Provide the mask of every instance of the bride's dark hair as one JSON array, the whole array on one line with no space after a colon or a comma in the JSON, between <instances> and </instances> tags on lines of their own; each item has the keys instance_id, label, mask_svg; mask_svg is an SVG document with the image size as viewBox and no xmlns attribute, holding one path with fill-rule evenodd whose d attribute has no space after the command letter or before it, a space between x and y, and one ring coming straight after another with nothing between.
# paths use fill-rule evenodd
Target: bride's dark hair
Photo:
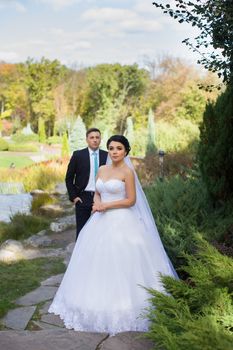
<instances>
[{"instance_id":1,"label":"bride's dark hair","mask_svg":"<svg viewBox=\"0 0 233 350\"><path fill-rule=\"evenodd\" d=\"M109 149L109 146L112 141L121 143L125 147L126 153L127 156L131 149L128 139L125 136L121 135L115 135L111 136L108 140L106 146L107 144L107 149Z\"/></svg>"}]
</instances>

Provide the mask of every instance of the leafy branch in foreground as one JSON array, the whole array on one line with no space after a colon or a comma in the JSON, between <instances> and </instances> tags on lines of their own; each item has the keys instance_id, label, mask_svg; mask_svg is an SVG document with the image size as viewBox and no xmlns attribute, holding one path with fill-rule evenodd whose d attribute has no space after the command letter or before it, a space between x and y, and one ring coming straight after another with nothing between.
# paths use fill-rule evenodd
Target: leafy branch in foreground
<instances>
[{"instance_id":1,"label":"leafy branch in foreground","mask_svg":"<svg viewBox=\"0 0 233 350\"><path fill-rule=\"evenodd\" d=\"M175 0L173 6L169 3L163 5L161 1L152 2L157 8L161 8L163 12L169 15L180 23L186 22L196 27L200 30L200 34L195 39L195 44L188 37L182 41L192 50L199 53L201 57L198 61L198 63L204 65L204 67L210 71L217 73L220 78L226 83L232 82L233 78L233 4L232 0L198 0L194 1L184 0ZM212 48L212 50L206 50Z\"/></svg>"}]
</instances>

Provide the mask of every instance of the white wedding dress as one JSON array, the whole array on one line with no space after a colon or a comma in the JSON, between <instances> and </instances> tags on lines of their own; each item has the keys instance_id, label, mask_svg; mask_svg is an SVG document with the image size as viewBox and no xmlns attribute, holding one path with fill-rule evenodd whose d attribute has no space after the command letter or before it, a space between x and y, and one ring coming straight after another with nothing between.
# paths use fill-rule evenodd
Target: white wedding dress
<instances>
[{"instance_id":1,"label":"white wedding dress","mask_svg":"<svg viewBox=\"0 0 233 350\"><path fill-rule=\"evenodd\" d=\"M48 311L59 315L67 328L79 331L100 332L106 332L112 335L123 331L146 331L148 327L148 320L142 315L149 304L148 300L149 295L144 287L152 287L157 290L163 291L163 287L160 281L160 273L173 276L177 276L168 258L158 235L152 235L147 232L144 224L133 207L129 208L113 209L93 214L81 231L62 282ZM111 179L105 182L99 178L95 184L103 202L125 199L125 183L117 179Z\"/></svg>"}]
</instances>

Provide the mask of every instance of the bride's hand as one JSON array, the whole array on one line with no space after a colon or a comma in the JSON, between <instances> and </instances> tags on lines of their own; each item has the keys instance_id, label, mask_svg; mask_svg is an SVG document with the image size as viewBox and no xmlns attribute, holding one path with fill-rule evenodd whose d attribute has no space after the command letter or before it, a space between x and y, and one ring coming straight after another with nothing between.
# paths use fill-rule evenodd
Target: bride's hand
<instances>
[{"instance_id":1,"label":"bride's hand","mask_svg":"<svg viewBox=\"0 0 233 350\"><path fill-rule=\"evenodd\" d=\"M92 213L95 213L96 211L101 212L106 210L107 208L105 203L94 203L92 207Z\"/></svg>"}]
</instances>

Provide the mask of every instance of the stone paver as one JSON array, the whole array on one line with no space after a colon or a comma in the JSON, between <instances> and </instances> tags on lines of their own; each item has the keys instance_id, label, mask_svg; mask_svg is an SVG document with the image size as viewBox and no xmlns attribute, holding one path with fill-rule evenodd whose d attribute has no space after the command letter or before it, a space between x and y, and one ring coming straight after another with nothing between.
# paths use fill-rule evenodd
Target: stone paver
<instances>
[{"instance_id":1,"label":"stone paver","mask_svg":"<svg viewBox=\"0 0 233 350\"><path fill-rule=\"evenodd\" d=\"M60 275L56 275L49 278L42 282L41 283L42 286L59 286L63 278L64 274L58 274Z\"/></svg>"},{"instance_id":2,"label":"stone paver","mask_svg":"<svg viewBox=\"0 0 233 350\"><path fill-rule=\"evenodd\" d=\"M101 347L101 350L152 350L153 348L153 344L148 340L143 337L143 333L137 332L123 332L125 333L120 333L114 336L110 337L104 341Z\"/></svg>"},{"instance_id":3,"label":"stone paver","mask_svg":"<svg viewBox=\"0 0 233 350\"><path fill-rule=\"evenodd\" d=\"M41 321L46 323L54 325L60 327L64 327L64 324L60 317L58 315L50 314L46 314L48 315L44 315L41 317Z\"/></svg>"},{"instance_id":4,"label":"stone paver","mask_svg":"<svg viewBox=\"0 0 233 350\"><path fill-rule=\"evenodd\" d=\"M53 329L57 329L55 330L59 329L59 327L51 324L39 321L31 321L30 325L31 325L32 328L33 326L33 331L44 330Z\"/></svg>"},{"instance_id":5,"label":"stone paver","mask_svg":"<svg viewBox=\"0 0 233 350\"><path fill-rule=\"evenodd\" d=\"M5 327L10 328L16 330L22 330L26 329L27 325L32 317L36 309L36 306L29 306L27 307L23 307L17 308L13 310L10 310L7 314L1 321L1 322Z\"/></svg>"},{"instance_id":6,"label":"stone paver","mask_svg":"<svg viewBox=\"0 0 233 350\"><path fill-rule=\"evenodd\" d=\"M0 331L0 349L3 350L151 350L154 348L151 342L143 337L143 333L135 332L129 332L121 333L111 337L107 334L83 332L79 332L66 329L60 317L53 314L48 314L48 310L54 296L63 278L63 274L59 274L51 277L41 282L41 286L35 290L18 299L16 303L24 306L10 311L0 322L8 328L8 330ZM28 244L38 248L30 249L26 248L19 243L14 241L7 242L4 248L6 253L15 256L19 254L27 259L32 259L36 257L43 256L62 257L67 265L75 244L75 230L70 227L74 227L75 219L73 214L62 218L55 221L53 232L42 231L28 240ZM37 319L32 319L34 313L36 309L36 305L44 302L43 305L38 305ZM46 244L55 244L56 248L46 248ZM23 330L27 327L27 331Z\"/></svg>"},{"instance_id":7,"label":"stone paver","mask_svg":"<svg viewBox=\"0 0 233 350\"><path fill-rule=\"evenodd\" d=\"M35 290L26 294L26 295L16 300L16 304L25 306L34 305L44 301L49 300L53 298L57 290L57 287L45 286L41 286Z\"/></svg>"},{"instance_id":8,"label":"stone paver","mask_svg":"<svg viewBox=\"0 0 233 350\"><path fill-rule=\"evenodd\" d=\"M97 349L98 345L106 338L107 334L93 333L77 332L69 330L63 329L53 330L49 330L35 331L34 332L26 331L17 331L13 332L7 331L2 331L0 334L0 349L5 350L93 350Z\"/></svg>"},{"instance_id":9,"label":"stone paver","mask_svg":"<svg viewBox=\"0 0 233 350\"><path fill-rule=\"evenodd\" d=\"M48 313L48 310L52 302L52 300L48 300L50 301L47 301L44 305L39 308L39 311L40 315L43 315Z\"/></svg>"}]
</instances>

